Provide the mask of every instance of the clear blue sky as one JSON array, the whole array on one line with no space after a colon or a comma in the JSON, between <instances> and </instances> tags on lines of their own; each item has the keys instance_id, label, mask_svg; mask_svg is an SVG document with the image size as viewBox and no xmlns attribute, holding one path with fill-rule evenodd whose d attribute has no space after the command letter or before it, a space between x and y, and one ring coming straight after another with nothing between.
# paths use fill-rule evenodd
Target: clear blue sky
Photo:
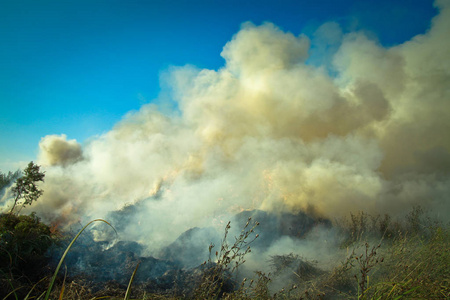
<instances>
[{"instance_id":1,"label":"clear blue sky","mask_svg":"<svg viewBox=\"0 0 450 300\"><path fill-rule=\"evenodd\" d=\"M401 43L415 35L426 31L432 18L437 12L429 0L403 0L399 1L383 0L374 1L300 0L295 1L239 0L166 0L121 0L79 0L75 1L59 0L0 0L0 168L4 171L13 162L35 160L39 141L44 136L50 134L66 134L69 138L82 142L92 136L106 132L129 111L138 109L144 103L150 102L157 97L160 90L158 74L172 65L192 64L201 68L218 69L225 63L220 56L223 47L239 29L241 22L250 21L258 25L265 21L272 22L283 30L292 32L297 35L301 33L312 34L318 26L328 21L338 22L344 30L365 30L377 38L385 46Z\"/></svg>"}]
</instances>

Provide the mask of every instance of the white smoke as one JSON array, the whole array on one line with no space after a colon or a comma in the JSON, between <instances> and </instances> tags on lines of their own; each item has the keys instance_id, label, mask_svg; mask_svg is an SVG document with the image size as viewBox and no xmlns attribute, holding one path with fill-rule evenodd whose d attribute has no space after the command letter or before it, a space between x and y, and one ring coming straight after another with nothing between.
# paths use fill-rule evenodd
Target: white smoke
<instances>
[{"instance_id":1,"label":"white smoke","mask_svg":"<svg viewBox=\"0 0 450 300\"><path fill-rule=\"evenodd\" d=\"M164 77L177 110L170 114L163 114L155 105L145 105L137 112L129 114L107 134L92 140L81 149L74 141L67 141L65 136L46 136L40 144L42 161L47 165L43 197L31 208L51 219L60 218L73 222L108 216L108 212L119 210L132 203L140 206L122 227L123 238L143 242L152 250L171 242L181 233L194 226L215 225L221 226L230 213L253 208L275 211L311 211L329 218L358 210L399 213L418 203L441 213L443 217L449 217L450 176L450 101L450 9L448 1L439 1L440 14L434 19L428 32L398 46L386 48L359 32L344 34L337 23L323 25L312 40L322 43L318 50L331 55L328 60L338 75L330 77L327 66L308 65L309 37L284 32L269 22L258 27L248 22L225 46L222 55L227 64L217 71L197 68L191 66L172 68Z\"/></svg>"}]
</instances>

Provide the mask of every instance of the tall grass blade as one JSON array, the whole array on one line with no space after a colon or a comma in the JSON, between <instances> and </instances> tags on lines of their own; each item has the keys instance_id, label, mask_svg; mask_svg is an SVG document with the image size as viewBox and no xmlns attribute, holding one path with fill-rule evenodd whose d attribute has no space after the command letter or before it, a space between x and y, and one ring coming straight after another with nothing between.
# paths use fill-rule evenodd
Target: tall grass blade
<instances>
[{"instance_id":1,"label":"tall grass blade","mask_svg":"<svg viewBox=\"0 0 450 300\"><path fill-rule=\"evenodd\" d=\"M58 273L62 264L70 249L74 243L85 229L91 224L95 222L103 222L110 226L113 230L117 233L116 229L108 222L102 219L96 219L91 221L82 228L74 238L66 249L63 255L60 260L58 265L52 278L49 285L46 295L44 299L47 300L49 299L50 295L52 289Z\"/></svg>"},{"instance_id":2,"label":"tall grass blade","mask_svg":"<svg viewBox=\"0 0 450 300\"><path fill-rule=\"evenodd\" d=\"M39 300L42 299L42 296L43 298L46 292L45 291L41 293L41 295L35 300Z\"/></svg>"},{"instance_id":3,"label":"tall grass blade","mask_svg":"<svg viewBox=\"0 0 450 300\"><path fill-rule=\"evenodd\" d=\"M390 296L397 286L397 284L393 285L393 286L388 295L386 296L389 297Z\"/></svg>"},{"instance_id":4,"label":"tall grass blade","mask_svg":"<svg viewBox=\"0 0 450 300\"><path fill-rule=\"evenodd\" d=\"M63 297L65 289L65 282L67 275L67 266L65 269L65 273L63 283L61 288L60 297L59 295L59 300L63 300Z\"/></svg>"},{"instance_id":5,"label":"tall grass blade","mask_svg":"<svg viewBox=\"0 0 450 300\"><path fill-rule=\"evenodd\" d=\"M132 274L125 296L124 300L128 300L130 296L131 292L131 286L134 279L134 278L139 266L139 263L138 263L133 273Z\"/></svg>"},{"instance_id":6,"label":"tall grass blade","mask_svg":"<svg viewBox=\"0 0 450 300\"><path fill-rule=\"evenodd\" d=\"M11 279L7 279L7 281L11 287L12 291L12 292L9 293L4 299L5 299L11 295L14 294L14 295L16 299L17 300L18 300L17 294L14 292L17 291L19 288L20 290L20 287L16 289L12 283L13 276L11 273ZM0 271L5 277L6 279L7 277L6 273L1 270ZM9 254L10 253L5 250L8 254L9 256Z\"/></svg>"},{"instance_id":7,"label":"tall grass blade","mask_svg":"<svg viewBox=\"0 0 450 300\"><path fill-rule=\"evenodd\" d=\"M44 278L40 280L35 284L33 286L28 293L24 299L24 300L28 300L31 294L34 289L38 284L48 278L46 277L44 277Z\"/></svg>"},{"instance_id":8,"label":"tall grass blade","mask_svg":"<svg viewBox=\"0 0 450 300\"><path fill-rule=\"evenodd\" d=\"M22 288L23 287L19 287L15 289L6 295L3 299L6 300L10 295L14 294L15 298L18 299L16 292L18 290Z\"/></svg>"}]
</instances>

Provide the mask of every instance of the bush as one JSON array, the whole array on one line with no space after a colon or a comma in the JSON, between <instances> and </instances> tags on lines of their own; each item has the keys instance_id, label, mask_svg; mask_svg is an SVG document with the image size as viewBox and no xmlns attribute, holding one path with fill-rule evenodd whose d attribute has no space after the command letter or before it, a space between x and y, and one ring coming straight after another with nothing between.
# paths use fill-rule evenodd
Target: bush
<instances>
[{"instance_id":1,"label":"bush","mask_svg":"<svg viewBox=\"0 0 450 300\"><path fill-rule=\"evenodd\" d=\"M250 217L238 237L235 237L235 242L231 245L229 245L227 239L229 230L231 227L230 222L226 225L224 237L219 251L215 251L215 261L211 258L214 246L212 243L209 247L210 256L207 262L205 261L203 265L204 268L200 284L199 285L194 292L195 298L208 299L214 299L223 297L227 293L232 294L236 288L236 283L231 278L232 274L237 272L238 268L245 262L244 256L252 251L251 250L249 245L259 236L258 234L254 235L254 230L259 224L259 222L255 222L253 227L249 227L251 219Z\"/></svg>"},{"instance_id":2,"label":"bush","mask_svg":"<svg viewBox=\"0 0 450 300\"><path fill-rule=\"evenodd\" d=\"M50 246L56 241L50 227L40 221L41 220L33 213L29 215L24 215L4 214L0 215L0 270L3 275L0 289L6 292L13 285L21 285L28 281L32 282L41 279L46 270L46 266L48 263L48 259L45 255ZM16 279L20 281L16 283Z\"/></svg>"}]
</instances>

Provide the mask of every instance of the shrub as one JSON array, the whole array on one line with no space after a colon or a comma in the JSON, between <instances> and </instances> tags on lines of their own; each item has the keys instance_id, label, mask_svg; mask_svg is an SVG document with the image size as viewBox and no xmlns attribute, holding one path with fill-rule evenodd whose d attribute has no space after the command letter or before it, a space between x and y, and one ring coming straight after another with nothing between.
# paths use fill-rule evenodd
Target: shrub
<instances>
[{"instance_id":1,"label":"shrub","mask_svg":"<svg viewBox=\"0 0 450 300\"><path fill-rule=\"evenodd\" d=\"M1 268L23 268L34 264L38 258L40 260L48 249L54 242L51 231L49 226L41 222L39 218L33 213L29 215L14 215L4 214L0 216L0 256L2 259L0 264Z\"/></svg>"},{"instance_id":2,"label":"shrub","mask_svg":"<svg viewBox=\"0 0 450 300\"><path fill-rule=\"evenodd\" d=\"M39 218L33 213L29 215L24 215L4 214L0 215L0 270L3 275L1 287L5 292L11 288L12 283L21 285L25 282L39 280L44 274L48 259L45 254L49 248L55 241L54 235L52 233L49 226L41 222ZM21 279L21 282L14 282L17 278Z\"/></svg>"},{"instance_id":3,"label":"shrub","mask_svg":"<svg viewBox=\"0 0 450 300\"><path fill-rule=\"evenodd\" d=\"M235 242L231 245L229 245L227 240L228 236L228 232L231 227L230 222L226 225L224 237L219 251L215 251L215 261L213 261L211 257L214 246L212 243L209 247L210 256L207 262L203 264L205 268L203 272L200 284L194 293L195 298L202 299L215 299L224 296L225 293L232 293L236 288L236 284L231 278L233 273L237 272L238 268L245 262L244 256L252 251L251 250L249 245L258 237L258 233L253 237L255 227L260 224L256 221L252 227L249 227L251 219L250 217L238 237L235 237ZM251 241L247 241L250 237Z\"/></svg>"}]
</instances>

